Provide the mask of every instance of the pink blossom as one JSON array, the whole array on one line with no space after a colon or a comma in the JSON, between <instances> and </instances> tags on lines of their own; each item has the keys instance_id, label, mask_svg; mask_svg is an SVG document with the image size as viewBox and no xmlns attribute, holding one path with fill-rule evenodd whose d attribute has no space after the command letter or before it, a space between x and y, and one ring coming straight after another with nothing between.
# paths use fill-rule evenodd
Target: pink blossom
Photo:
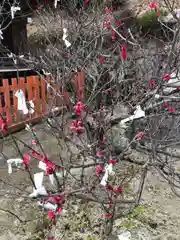
<instances>
[{"instance_id":1,"label":"pink blossom","mask_svg":"<svg viewBox=\"0 0 180 240\"><path fill-rule=\"evenodd\" d=\"M100 157L104 156L103 155L103 154L100 150L98 153L97 151L97 156Z\"/></svg>"},{"instance_id":2,"label":"pink blossom","mask_svg":"<svg viewBox=\"0 0 180 240\"><path fill-rule=\"evenodd\" d=\"M113 217L113 214L107 213L106 213L103 215L105 216L103 217L108 219Z\"/></svg>"},{"instance_id":3,"label":"pink blossom","mask_svg":"<svg viewBox=\"0 0 180 240\"><path fill-rule=\"evenodd\" d=\"M150 8L156 11L158 10L157 4L156 6L152 1L149 5Z\"/></svg>"},{"instance_id":4,"label":"pink blossom","mask_svg":"<svg viewBox=\"0 0 180 240\"><path fill-rule=\"evenodd\" d=\"M82 134L84 131L83 123L82 120L74 120L72 121L71 130L77 132L77 134Z\"/></svg>"},{"instance_id":5,"label":"pink blossom","mask_svg":"<svg viewBox=\"0 0 180 240\"><path fill-rule=\"evenodd\" d=\"M4 119L0 118L0 130L1 128L2 132L6 133L4 132L7 132L7 123L10 121L8 119Z\"/></svg>"},{"instance_id":6,"label":"pink blossom","mask_svg":"<svg viewBox=\"0 0 180 240\"><path fill-rule=\"evenodd\" d=\"M23 162L24 164L28 164L30 160L30 157L28 153L24 155Z\"/></svg>"},{"instance_id":7,"label":"pink blossom","mask_svg":"<svg viewBox=\"0 0 180 240\"><path fill-rule=\"evenodd\" d=\"M118 187L120 188L114 188L114 192L123 193L124 192L124 188L122 187Z\"/></svg>"},{"instance_id":8,"label":"pink blossom","mask_svg":"<svg viewBox=\"0 0 180 240\"><path fill-rule=\"evenodd\" d=\"M103 168L102 164L99 164L96 169L96 173L98 177L103 171Z\"/></svg>"},{"instance_id":9,"label":"pink blossom","mask_svg":"<svg viewBox=\"0 0 180 240\"><path fill-rule=\"evenodd\" d=\"M136 140L139 140L143 138L144 137L144 133L141 131L137 133L135 137Z\"/></svg>"},{"instance_id":10,"label":"pink blossom","mask_svg":"<svg viewBox=\"0 0 180 240\"><path fill-rule=\"evenodd\" d=\"M155 85L156 83L154 79L151 79L150 82L152 85Z\"/></svg>"},{"instance_id":11,"label":"pink blossom","mask_svg":"<svg viewBox=\"0 0 180 240\"><path fill-rule=\"evenodd\" d=\"M33 144L31 145L36 145L36 140L34 139L32 139L31 143Z\"/></svg>"},{"instance_id":12,"label":"pink blossom","mask_svg":"<svg viewBox=\"0 0 180 240\"><path fill-rule=\"evenodd\" d=\"M56 215L58 215L62 213L63 209L61 208L57 208L56 213Z\"/></svg>"},{"instance_id":13,"label":"pink blossom","mask_svg":"<svg viewBox=\"0 0 180 240\"><path fill-rule=\"evenodd\" d=\"M105 59L104 57L100 57L99 60L101 63L104 63Z\"/></svg>"},{"instance_id":14,"label":"pink blossom","mask_svg":"<svg viewBox=\"0 0 180 240\"><path fill-rule=\"evenodd\" d=\"M105 22L103 26L105 28L109 28L110 26L110 22Z\"/></svg>"},{"instance_id":15,"label":"pink blossom","mask_svg":"<svg viewBox=\"0 0 180 240\"><path fill-rule=\"evenodd\" d=\"M54 211L50 210L48 212L48 217L51 222L53 222L55 220L55 216L56 216Z\"/></svg>"},{"instance_id":16,"label":"pink blossom","mask_svg":"<svg viewBox=\"0 0 180 240\"><path fill-rule=\"evenodd\" d=\"M113 187L108 185L104 188L109 191L113 191Z\"/></svg>"},{"instance_id":17,"label":"pink blossom","mask_svg":"<svg viewBox=\"0 0 180 240\"><path fill-rule=\"evenodd\" d=\"M46 163L46 174L47 176L53 174L55 171L55 164L53 162L49 161L47 162Z\"/></svg>"},{"instance_id":18,"label":"pink blossom","mask_svg":"<svg viewBox=\"0 0 180 240\"><path fill-rule=\"evenodd\" d=\"M83 107L83 103L82 102L78 102L75 106L74 109L74 113L79 116L83 115L82 114Z\"/></svg>"},{"instance_id":19,"label":"pink blossom","mask_svg":"<svg viewBox=\"0 0 180 240\"><path fill-rule=\"evenodd\" d=\"M164 108L166 108L167 109L169 105L166 103L164 104Z\"/></svg>"},{"instance_id":20,"label":"pink blossom","mask_svg":"<svg viewBox=\"0 0 180 240\"><path fill-rule=\"evenodd\" d=\"M115 165L117 162L117 160L113 159L111 159L107 162L110 164L111 164Z\"/></svg>"},{"instance_id":21,"label":"pink blossom","mask_svg":"<svg viewBox=\"0 0 180 240\"><path fill-rule=\"evenodd\" d=\"M161 77L166 81L169 81L171 79L171 75L170 74L166 74Z\"/></svg>"},{"instance_id":22,"label":"pink blossom","mask_svg":"<svg viewBox=\"0 0 180 240\"><path fill-rule=\"evenodd\" d=\"M104 9L105 13L109 13L110 11L111 10L107 7Z\"/></svg>"},{"instance_id":23,"label":"pink blossom","mask_svg":"<svg viewBox=\"0 0 180 240\"><path fill-rule=\"evenodd\" d=\"M117 20L115 23L115 24L117 27L121 25L121 21Z\"/></svg>"},{"instance_id":24,"label":"pink blossom","mask_svg":"<svg viewBox=\"0 0 180 240\"><path fill-rule=\"evenodd\" d=\"M105 19L107 22L111 20L109 16L106 16Z\"/></svg>"},{"instance_id":25,"label":"pink blossom","mask_svg":"<svg viewBox=\"0 0 180 240\"><path fill-rule=\"evenodd\" d=\"M170 107L169 110L172 114L173 113L175 112L175 108L174 107Z\"/></svg>"},{"instance_id":26,"label":"pink blossom","mask_svg":"<svg viewBox=\"0 0 180 240\"><path fill-rule=\"evenodd\" d=\"M127 50L126 45L122 45L121 50L121 56L124 62L126 60L127 56Z\"/></svg>"}]
</instances>

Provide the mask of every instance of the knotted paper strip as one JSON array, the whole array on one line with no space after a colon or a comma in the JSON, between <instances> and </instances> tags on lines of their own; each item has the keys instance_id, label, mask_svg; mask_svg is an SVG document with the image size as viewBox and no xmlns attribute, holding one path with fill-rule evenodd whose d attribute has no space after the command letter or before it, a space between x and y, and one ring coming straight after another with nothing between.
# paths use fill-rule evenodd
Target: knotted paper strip
<instances>
[{"instance_id":1,"label":"knotted paper strip","mask_svg":"<svg viewBox=\"0 0 180 240\"><path fill-rule=\"evenodd\" d=\"M142 110L140 105L139 104L136 108L135 112L134 110L134 115L131 116L125 119L121 120L121 124L123 124L127 122L132 121L132 120L140 118L145 117L145 112Z\"/></svg>"},{"instance_id":2,"label":"knotted paper strip","mask_svg":"<svg viewBox=\"0 0 180 240\"><path fill-rule=\"evenodd\" d=\"M12 164L15 164L16 166L17 167L23 163L23 160L19 158L14 158L16 159L9 159L7 160L8 168L8 173L11 174L12 172Z\"/></svg>"},{"instance_id":3,"label":"knotted paper strip","mask_svg":"<svg viewBox=\"0 0 180 240\"><path fill-rule=\"evenodd\" d=\"M32 193L28 196L32 198L34 197L37 197L39 195L43 196L47 196L48 194L44 186L42 185L44 176L44 172L42 172L34 174L34 181L36 188L37 189L33 188L33 193Z\"/></svg>"},{"instance_id":4,"label":"knotted paper strip","mask_svg":"<svg viewBox=\"0 0 180 240\"><path fill-rule=\"evenodd\" d=\"M28 109L26 103L25 97L23 91L22 90L18 90L15 94L15 95L18 99L18 110L24 111L23 112L24 114L28 114Z\"/></svg>"}]
</instances>

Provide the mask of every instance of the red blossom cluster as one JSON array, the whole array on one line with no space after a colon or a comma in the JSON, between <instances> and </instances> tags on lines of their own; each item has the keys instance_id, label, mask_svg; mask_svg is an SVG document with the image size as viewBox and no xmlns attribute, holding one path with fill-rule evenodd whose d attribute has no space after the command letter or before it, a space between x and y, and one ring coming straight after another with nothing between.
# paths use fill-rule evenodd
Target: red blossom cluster
<instances>
[{"instance_id":1,"label":"red blossom cluster","mask_svg":"<svg viewBox=\"0 0 180 240\"><path fill-rule=\"evenodd\" d=\"M72 121L71 130L74 131L79 135L83 133L84 132L84 128L83 124L82 119L78 120L74 120Z\"/></svg>"},{"instance_id":2,"label":"red blossom cluster","mask_svg":"<svg viewBox=\"0 0 180 240\"><path fill-rule=\"evenodd\" d=\"M47 176L52 174L55 173L56 168L55 164L47 159L47 157L45 157L39 154L40 153L32 152L32 156L38 159L44 163L46 164L46 174Z\"/></svg>"},{"instance_id":3,"label":"red blossom cluster","mask_svg":"<svg viewBox=\"0 0 180 240\"><path fill-rule=\"evenodd\" d=\"M57 206L56 210L49 210L48 213L48 218L52 224L55 224L55 220L56 216L59 216L62 212L63 210L62 205L63 205L65 201L65 197L64 196L56 195L54 196L50 196L45 200L40 201L42 205L43 204L48 204L48 203L57 205Z\"/></svg>"},{"instance_id":4,"label":"red blossom cluster","mask_svg":"<svg viewBox=\"0 0 180 240\"><path fill-rule=\"evenodd\" d=\"M134 139L136 140L140 140L144 137L144 133L141 131L137 133Z\"/></svg>"},{"instance_id":5,"label":"red blossom cluster","mask_svg":"<svg viewBox=\"0 0 180 240\"><path fill-rule=\"evenodd\" d=\"M127 57L127 49L126 45L122 45L121 50L121 56L123 61L125 61Z\"/></svg>"},{"instance_id":6,"label":"red blossom cluster","mask_svg":"<svg viewBox=\"0 0 180 240\"><path fill-rule=\"evenodd\" d=\"M170 107L168 103L166 103L165 102L164 107L167 111L168 109L170 113L175 113L175 108L171 106Z\"/></svg>"},{"instance_id":7,"label":"red blossom cluster","mask_svg":"<svg viewBox=\"0 0 180 240\"><path fill-rule=\"evenodd\" d=\"M100 63L104 63L105 59L104 57L100 57L99 59Z\"/></svg>"},{"instance_id":8,"label":"red blossom cluster","mask_svg":"<svg viewBox=\"0 0 180 240\"><path fill-rule=\"evenodd\" d=\"M77 133L77 135L79 135L83 133L84 131L84 129L82 117L83 109L87 114L88 110L88 109L84 107L83 103L82 102L78 102L74 107L74 111L75 117L76 115L79 119L74 120L72 121L71 130Z\"/></svg>"},{"instance_id":9,"label":"red blossom cluster","mask_svg":"<svg viewBox=\"0 0 180 240\"><path fill-rule=\"evenodd\" d=\"M83 108L83 103L79 101L74 107L74 112L76 115L81 117L82 116Z\"/></svg>"},{"instance_id":10,"label":"red blossom cluster","mask_svg":"<svg viewBox=\"0 0 180 240\"><path fill-rule=\"evenodd\" d=\"M7 131L7 124L9 121L9 119L3 119L1 116L0 121L0 128L3 133L6 133Z\"/></svg>"},{"instance_id":11,"label":"red blossom cluster","mask_svg":"<svg viewBox=\"0 0 180 240\"><path fill-rule=\"evenodd\" d=\"M100 176L101 173L104 172L103 164L98 164L97 169L96 167L96 172L97 176Z\"/></svg>"},{"instance_id":12,"label":"red blossom cluster","mask_svg":"<svg viewBox=\"0 0 180 240\"><path fill-rule=\"evenodd\" d=\"M30 168L28 164L29 164L30 160L30 157L28 153L26 153L23 158L23 160L22 167L26 170Z\"/></svg>"},{"instance_id":13,"label":"red blossom cluster","mask_svg":"<svg viewBox=\"0 0 180 240\"><path fill-rule=\"evenodd\" d=\"M171 75L170 74L166 74L162 76L163 80L168 81L171 79Z\"/></svg>"},{"instance_id":14,"label":"red blossom cluster","mask_svg":"<svg viewBox=\"0 0 180 240\"><path fill-rule=\"evenodd\" d=\"M162 14L158 11L158 7L156 3L155 5L155 2L150 2L149 6L151 10L155 10L153 11L157 12L157 16L160 17L161 15Z\"/></svg>"},{"instance_id":15,"label":"red blossom cluster","mask_svg":"<svg viewBox=\"0 0 180 240\"><path fill-rule=\"evenodd\" d=\"M152 79L151 79L147 87L148 89L152 89L152 88L156 87L156 80Z\"/></svg>"}]
</instances>

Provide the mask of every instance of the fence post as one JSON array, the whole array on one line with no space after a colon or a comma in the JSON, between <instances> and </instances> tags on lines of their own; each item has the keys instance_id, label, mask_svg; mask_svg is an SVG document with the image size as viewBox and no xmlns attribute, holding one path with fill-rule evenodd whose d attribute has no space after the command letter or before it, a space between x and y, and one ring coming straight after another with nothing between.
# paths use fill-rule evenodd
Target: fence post
<instances>
[{"instance_id":1,"label":"fence post","mask_svg":"<svg viewBox=\"0 0 180 240\"><path fill-rule=\"evenodd\" d=\"M77 76L75 80L76 92L76 94L78 101L84 102L85 98L84 100L85 83L85 75L84 71L80 71L82 72L78 72Z\"/></svg>"}]
</instances>

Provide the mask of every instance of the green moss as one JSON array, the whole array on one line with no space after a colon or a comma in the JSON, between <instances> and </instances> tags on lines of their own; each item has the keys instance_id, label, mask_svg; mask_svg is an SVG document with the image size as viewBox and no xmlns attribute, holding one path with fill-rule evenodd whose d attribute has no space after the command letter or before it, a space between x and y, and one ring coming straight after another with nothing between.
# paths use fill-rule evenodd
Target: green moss
<instances>
[{"instance_id":1,"label":"green moss","mask_svg":"<svg viewBox=\"0 0 180 240\"><path fill-rule=\"evenodd\" d=\"M147 213L147 206L145 205L140 205L142 206L137 206L135 209L130 215L131 218L138 218L140 216L145 215L143 214Z\"/></svg>"},{"instance_id":2,"label":"green moss","mask_svg":"<svg viewBox=\"0 0 180 240\"><path fill-rule=\"evenodd\" d=\"M98 240L96 236L90 235L85 239L88 240Z\"/></svg>"},{"instance_id":3,"label":"green moss","mask_svg":"<svg viewBox=\"0 0 180 240\"><path fill-rule=\"evenodd\" d=\"M157 12L153 10L149 10L151 11L147 11L143 14L137 19L137 23L139 27L150 28L151 28L157 25L158 23L158 21ZM158 12L160 13L161 17L164 16L166 16L168 14L166 10L164 9L159 9Z\"/></svg>"},{"instance_id":4,"label":"green moss","mask_svg":"<svg viewBox=\"0 0 180 240\"><path fill-rule=\"evenodd\" d=\"M138 223L133 220L129 219L130 220L124 220L120 223L119 227L121 228L128 229L134 229L138 227Z\"/></svg>"}]
</instances>

